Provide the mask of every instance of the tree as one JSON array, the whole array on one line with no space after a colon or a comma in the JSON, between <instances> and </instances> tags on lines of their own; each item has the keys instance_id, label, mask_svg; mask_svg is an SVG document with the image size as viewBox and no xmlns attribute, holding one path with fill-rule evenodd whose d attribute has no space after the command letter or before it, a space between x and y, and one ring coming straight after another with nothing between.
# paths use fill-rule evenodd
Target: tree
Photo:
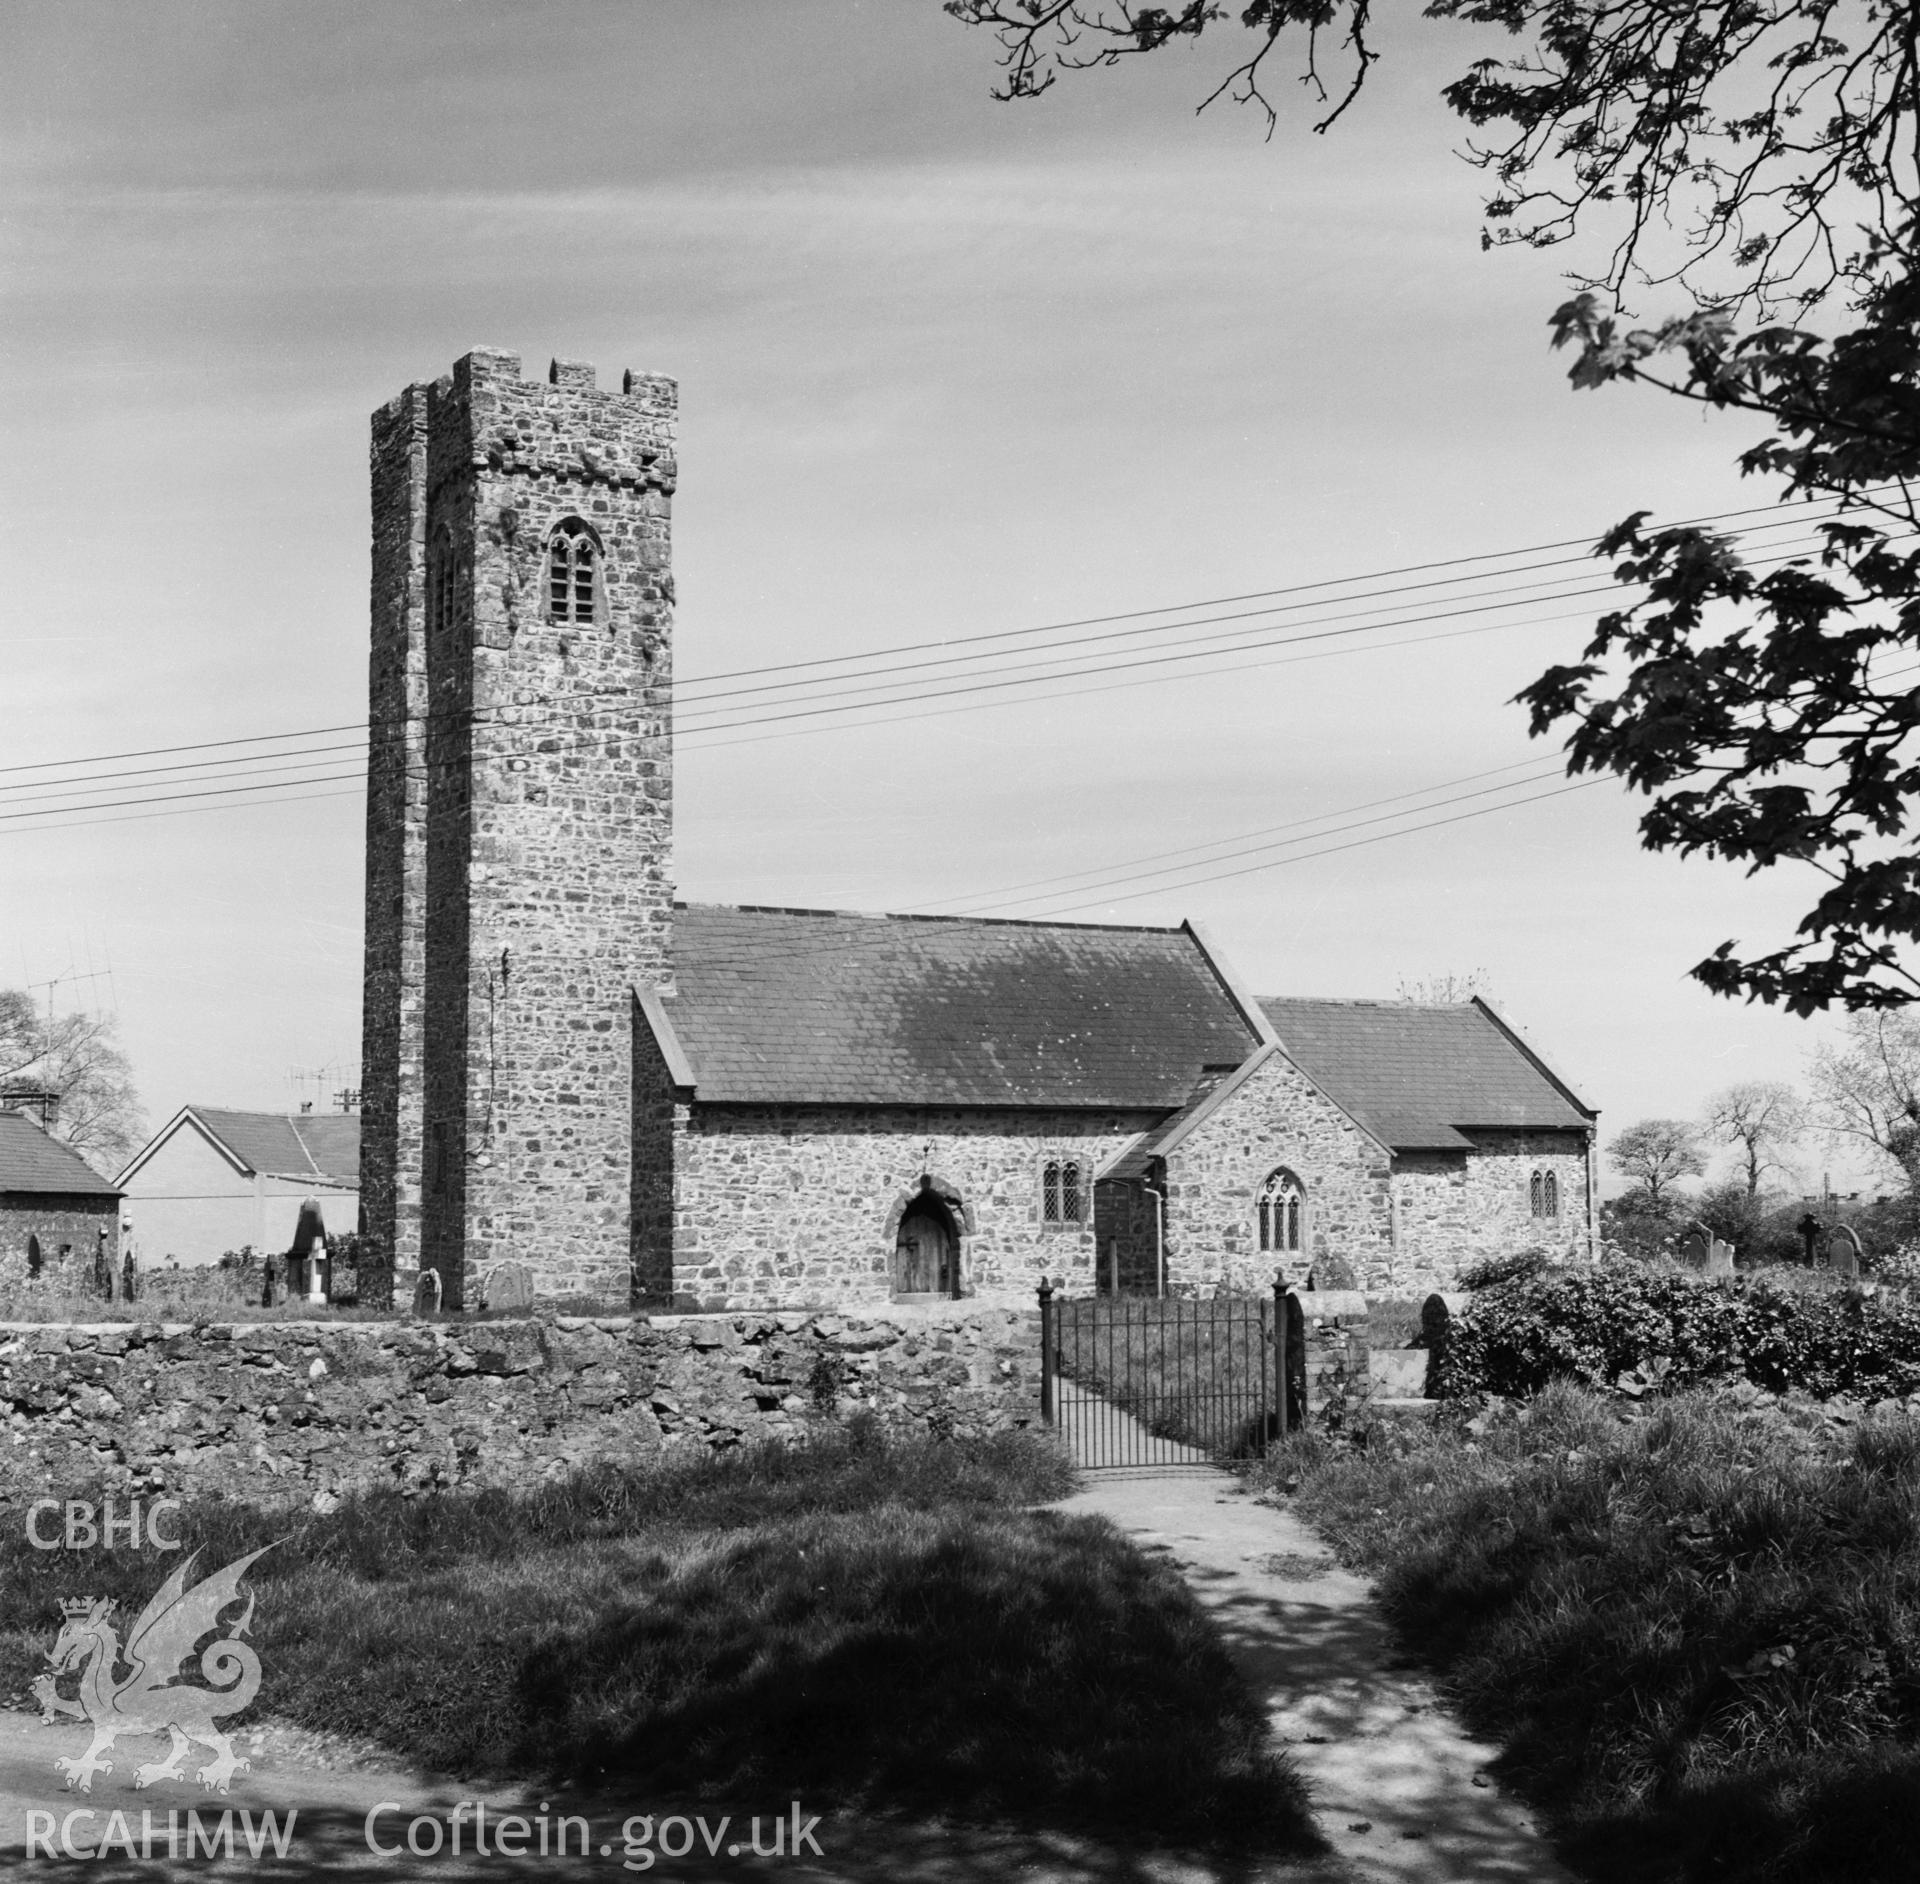
<instances>
[{"instance_id":1,"label":"tree","mask_svg":"<svg viewBox=\"0 0 1920 1884\"><path fill-rule=\"evenodd\" d=\"M1636 597L1602 619L1580 662L1553 667L1519 695L1535 735L1564 734L1570 773L1610 771L1652 800L1639 825L1647 847L1741 862L1749 871L1799 865L1825 879L1788 942L1768 949L1726 940L1691 971L1713 991L1812 1010L1896 1007L1920 998L1908 953L1920 938L1920 696L1897 658L1920 648L1920 516L1908 491L1920 468L1920 41L1912 0L1429 0L1427 18L1507 30L1513 56L1473 59L1442 95L1480 137L1464 154L1490 176L1482 245L1556 247L1583 231L1603 235L1602 260L1551 318L1553 344L1573 347L1576 389L1622 380L1768 420L1776 433L1738 459L1744 473L1782 479L1780 498L1835 500L1818 552L1757 575L1725 537L1697 528L1650 530L1637 512L1596 546ZM1324 133L1355 104L1377 59L1370 0L1178 0L948 0L948 12L999 37L1005 98L1037 98L1063 74L1238 30L1236 59L1201 102L1233 96L1277 120L1263 84L1289 32L1301 41L1299 73ZM1625 296L1648 287L1681 297L1681 309L1636 326ZM1839 316L1824 339L1805 324L1823 306Z\"/></svg>"},{"instance_id":2,"label":"tree","mask_svg":"<svg viewBox=\"0 0 1920 1884\"><path fill-rule=\"evenodd\" d=\"M1491 1002L1496 1000L1490 975L1484 968L1476 968L1464 974L1453 972L1413 979L1402 976L1397 982L1396 999L1402 1002L1430 1004L1458 1004L1481 998Z\"/></svg>"},{"instance_id":3,"label":"tree","mask_svg":"<svg viewBox=\"0 0 1920 1884\"><path fill-rule=\"evenodd\" d=\"M144 1139L143 1121L128 1062L118 1043L113 1017L75 1012L58 1015L40 1012L25 992L0 989L0 1093L38 1090L53 1093L58 1103L49 1126L54 1136L69 1144L103 1175L112 1176Z\"/></svg>"},{"instance_id":4,"label":"tree","mask_svg":"<svg viewBox=\"0 0 1920 1884\"><path fill-rule=\"evenodd\" d=\"M1627 1128L1606 1148L1609 1161L1637 1185L1647 1207L1656 1212L1671 1206L1671 1188L1681 1177L1701 1174L1706 1167L1693 1126L1685 1121L1670 1119L1645 1119Z\"/></svg>"},{"instance_id":5,"label":"tree","mask_svg":"<svg viewBox=\"0 0 1920 1884\"><path fill-rule=\"evenodd\" d=\"M1845 1143L1867 1146L1901 1171L1910 1190L1920 1189L1920 1015L1861 1010L1847 1017L1844 1047L1823 1045L1810 1061L1809 1076L1815 1095L1817 1121L1831 1136Z\"/></svg>"},{"instance_id":6,"label":"tree","mask_svg":"<svg viewBox=\"0 0 1920 1884\"><path fill-rule=\"evenodd\" d=\"M1719 1144L1738 1148L1748 1198L1758 1198L1762 1180L1770 1170L1791 1177L1792 1168L1782 1155L1806 1129L1806 1108L1800 1093L1781 1081L1748 1081L1729 1086L1711 1097L1704 1108L1702 1124L1709 1137Z\"/></svg>"},{"instance_id":7,"label":"tree","mask_svg":"<svg viewBox=\"0 0 1920 1884\"><path fill-rule=\"evenodd\" d=\"M1737 1255L1747 1264L1797 1262L1803 1249L1795 1225L1805 1208L1798 1200L1749 1192L1743 1182L1737 1179L1705 1189L1692 1203L1692 1215L1718 1237L1732 1245Z\"/></svg>"}]
</instances>

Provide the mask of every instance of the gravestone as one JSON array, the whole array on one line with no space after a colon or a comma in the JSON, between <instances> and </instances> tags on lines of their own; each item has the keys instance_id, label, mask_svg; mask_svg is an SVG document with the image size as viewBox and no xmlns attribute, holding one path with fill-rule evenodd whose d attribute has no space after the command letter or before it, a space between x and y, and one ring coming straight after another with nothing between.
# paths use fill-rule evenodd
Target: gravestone
<instances>
[{"instance_id":1,"label":"gravestone","mask_svg":"<svg viewBox=\"0 0 1920 1884\"><path fill-rule=\"evenodd\" d=\"M532 1307L534 1298L533 1276L527 1265L518 1261L508 1261L496 1266L486 1278L484 1296L486 1308L498 1310L523 1310Z\"/></svg>"},{"instance_id":2,"label":"gravestone","mask_svg":"<svg viewBox=\"0 0 1920 1884\"><path fill-rule=\"evenodd\" d=\"M427 1315L439 1312L441 1297L441 1284L438 1272L431 1269L424 1269L420 1273L416 1282L412 1304L412 1313L416 1315Z\"/></svg>"},{"instance_id":3,"label":"gravestone","mask_svg":"<svg viewBox=\"0 0 1920 1884\"><path fill-rule=\"evenodd\" d=\"M1828 1267L1835 1274L1858 1280L1862 1272L1862 1245L1856 1232L1848 1225L1836 1225L1827 1233L1826 1250Z\"/></svg>"},{"instance_id":4,"label":"gravestone","mask_svg":"<svg viewBox=\"0 0 1920 1884\"><path fill-rule=\"evenodd\" d=\"M1685 1232L1680 1245L1680 1260L1688 1267L1705 1276L1729 1276L1734 1273L1733 1250L1731 1245L1718 1238L1704 1225L1696 1222Z\"/></svg>"}]
</instances>

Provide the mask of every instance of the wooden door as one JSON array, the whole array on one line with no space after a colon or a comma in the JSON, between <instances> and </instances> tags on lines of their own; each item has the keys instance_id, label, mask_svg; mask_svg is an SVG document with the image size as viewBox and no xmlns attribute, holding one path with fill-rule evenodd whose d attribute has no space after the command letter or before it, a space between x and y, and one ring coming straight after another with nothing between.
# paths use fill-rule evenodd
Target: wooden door
<instances>
[{"instance_id":1,"label":"wooden door","mask_svg":"<svg viewBox=\"0 0 1920 1884\"><path fill-rule=\"evenodd\" d=\"M932 1294L949 1295L953 1293L955 1246L951 1225L943 1209L915 1204L902 1218L896 1247L895 1290L900 1295Z\"/></svg>"}]
</instances>

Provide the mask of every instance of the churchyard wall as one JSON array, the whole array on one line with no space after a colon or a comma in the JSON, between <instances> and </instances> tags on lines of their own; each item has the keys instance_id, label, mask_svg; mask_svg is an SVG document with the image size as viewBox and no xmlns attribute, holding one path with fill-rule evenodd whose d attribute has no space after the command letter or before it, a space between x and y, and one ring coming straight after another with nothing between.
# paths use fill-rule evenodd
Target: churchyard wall
<instances>
[{"instance_id":1,"label":"churchyard wall","mask_svg":"<svg viewBox=\"0 0 1920 1884\"><path fill-rule=\"evenodd\" d=\"M216 1493L264 1504L307 1504L369 1489L526 1488L592 1462L638 1462L662 1453L798 1437L823 1418L866 1408L886 1426L966 1439L1039 1420L1038 1307L1012 1311L954 1306L872 1314L702 1315L596 1319L536 1318L456 1322L0 1325L0 1501L88 1483L181 1495Z\"/></svg>"}]
</instances>

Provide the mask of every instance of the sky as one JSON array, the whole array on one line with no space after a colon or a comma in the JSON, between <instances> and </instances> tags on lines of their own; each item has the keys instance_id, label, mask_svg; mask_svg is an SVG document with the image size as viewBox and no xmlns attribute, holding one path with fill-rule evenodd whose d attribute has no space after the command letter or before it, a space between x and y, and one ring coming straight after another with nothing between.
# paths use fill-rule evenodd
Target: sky
<instances>
[{"instance_id":1,"label":"sky","mask_svg":"<svg viewBox=\"0 0 1920 1884\"><path fill-rule=\"evenodd\" d=\"M1614 1131L1641 1116L1687 1116L1736 1079L1796 1079L1829 1026L1712 998L1685 971L1722 940L1783 941L1811 885L1640 850L1634 802L1613 782L1557 793L1553 746L1532 740L1512 694L1581 646L1599 599L1526 603L1528 580L1598 590L1605 568L1569 560L1627 512L1702 517L1771 501L1733 468L1749 426L1632 389L1573 393L1546 323L1568 291L1560 255L1480 251L1480 184L1437 92L1481 47L1458 25L1402 23L1358 105L1325 137L1291 105L1270 141L1253 110L1194 107L1220 75L1220 54L1182 48L1011 106L993 99L994 45L926 0L337 0L323 8L284 0L14 0L0 17L0 559L8 601L0 748L0 985L116 1014L152 1124L187 1102L281 1109L352 1083L358 1057L363 827L349 731L288 746L279 736L365 717L369 413L479 344L516 350L536 377L553 355L678 377L676 873L685 899L1204 925L1263 993L1392 997L1403 982L1474 971ZM967 668L916 670L859 710L778 720L779 699L705 676L995 635ZM1026 674L1047 626L1257 593L1271 611L1246 626L1086 644L1071 675L1041 687ZM1397 584L1399 617L1283 652L1271 643L1346 620ZM217 753L285 765L217 778L157 749L244 740ZM810 701L845 706L852 667L825 667Z\"/></svg>"}]
</instances>

